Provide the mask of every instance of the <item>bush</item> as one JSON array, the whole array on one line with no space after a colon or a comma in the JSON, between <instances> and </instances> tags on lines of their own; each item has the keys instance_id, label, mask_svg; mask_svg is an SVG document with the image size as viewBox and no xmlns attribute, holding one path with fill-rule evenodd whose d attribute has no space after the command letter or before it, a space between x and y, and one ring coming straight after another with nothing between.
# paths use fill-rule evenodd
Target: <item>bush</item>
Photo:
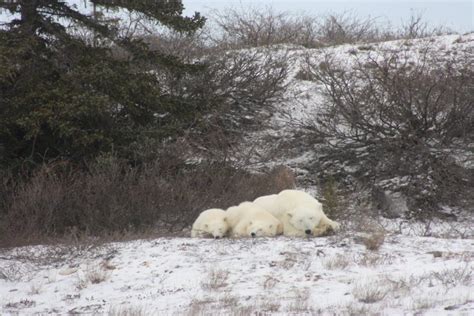
<instances>
[{"instance_id":1,"label":"bush","mask_svg":"<svg viewBox=\"0 0 474 316\"><path fill-rule=\"evenodd\" d=\"M350 69L346 69L330 58L320 64L308 59L307 69L319 83L323 84L328 100L308 127L315 138L323 142L323 150L326 155L321 161L328 163L324 169L332 168L335 174L349 174L366 183L381 185L386 189L404 192L409 198L413 215L420 215L425 211L437 209L439 203L459 203L468 195L466 190L474 184L474 171L457 162L453 152L468 154L469 145L474 139L474 114L472 102L474 96L472 59L461 56L457 59L443 62L435 59L426 49L417 62L409 61L398 53L391 53L365 60L356 57Z\"/></svg>"},{"instance_id":2,"label":"bush","mask_svg":"<svg viewBox=\"0 0 474 316\"><path fill-rule=\"evenodd\" d=\"M7 246L44 241L48 238L60 238L74 232L91 236L104 236L114 233L181 233L183 228L188 227L202 210L213 207L225 208L262 195L275 193L294 186L293 179L287 177L284 171L277 169L267 174L252 174L224 162L193 164L186 163L177 155L168 152L166 159L138 167L131 167L113 156L102 157L96 164L89 166L89 172L78 171L66 173L52 165L46 165L28 180L17 182L0 209L1 222L0 237L0 245Z\"/></svg>"},{"instance_id":3,"label":"bush","mask_svg":"<svg viewBox=\"0 0 474 316\"><path fill-rule=\"evenodd\" d=\"M187 107L196 108L196 111L187 113L194 122L182 134L200 150L211 151L214 158L220 152L226 152L244 136L249 131L264 128L266 122L273 112L273 105L283 99L287 87L288 67L288 53L277 54L269 48L249 51L231 51L227 52L218 50L211 51L200 58L203 68L200 72L178 76L173 72L165 72L156 70L170 94L180 98L186 103ZM168 120L168 116L164 116L163 121Z\"/></svg>"},{"instance_id":4,"label":"bush","mask_svg":"<svg viewBox=\"0 0 474 316\"><path fill-rule=\"evenodd\" d=\"M315 18L291 15L287 13L275 12L271 7L261 8L251 8L229 9L219 12L217 10L211 18L215 25L209 33L210 40L214 45L229 48L255 47L282 44L295 44L302 45L306 47L316 47L320 46L317 36L317 24Z\"/></svg>"},{"instance_id":5,"label":"bush","mask_svg":"<svg viewBox=\"0 0 474 316\"><path fill-rule=\"evenodd\" d=\"M221 11L215 11L210 17L211 27L205 32L207 36L206 40L213 46L224 48L243 48L285 44L301 45L307 48L317 48L325 46L359 43L366 43L400 39L410 39L450 33L445 27L436 27L430 28L423 18L422 14L413 14L399 29L392 28L388 22L380 23L374 18L360 18L349 12L338 14L329 14L320 16L294 15L283 12L277 12L270 7L257 7L229 9Z\"/></svg>"}]
</instances>

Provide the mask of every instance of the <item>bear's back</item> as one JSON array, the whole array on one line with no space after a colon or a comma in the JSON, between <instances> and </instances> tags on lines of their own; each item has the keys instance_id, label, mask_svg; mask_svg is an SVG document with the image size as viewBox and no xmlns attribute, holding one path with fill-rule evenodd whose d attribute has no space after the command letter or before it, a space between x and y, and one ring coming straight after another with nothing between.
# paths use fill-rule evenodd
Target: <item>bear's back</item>
<instances>
[{"instance_id":1,"label":"bear's back","mask_svg":"<svg viewBox=\"0 0 474 316\"><path fill-rule=\"evenodd\" d=\"M212 221L212 220L223 219L226 217L226 212L221 209L215 208L213 209L209 209L202 212L200 214L195 221L193 226L198 225L200 225L200 223L206 223Z\"/></svg>"},{"instance_id":2,"label":"bear's back","mask_svg":"<svg viewBox=\"0 0 474 316\"><path fill-rule=\"evenodd\" d=\"M237 206L230 207L226 212L227 214L227 220L230 226L236 226L240 222L249 218L268 218L269 216L273 217L273 215L265 210L266 209L255 203L246 201L241 203Z\"/></svg>"},{"instance_id":3,"label":"bear's back","mask_svg":"<svg viewBox=\"0 0 474 316\"><path fill-rule=\"evenodd\" d=\"M321 203L309 194L303 191L297 190L282 190L278 195L278 202L281 206L287 210L291 210L299 207L304 205L307 206L312 206L317 207L321 205Z\"/></svg>"},{"instance_id":4,"label":"bear's back","mask_svg":"<svg viewBox=\"0 0 474 316\"><path fill-rule=\"evenodd\" d=\"M274 216L279 217L285 211L281 206L281 205L278 200L279 198L277 194L273 194L271 195L263 196L258 198L254 200L254 203L258 205L270 213Z\"/></svg>"}]
</instances>

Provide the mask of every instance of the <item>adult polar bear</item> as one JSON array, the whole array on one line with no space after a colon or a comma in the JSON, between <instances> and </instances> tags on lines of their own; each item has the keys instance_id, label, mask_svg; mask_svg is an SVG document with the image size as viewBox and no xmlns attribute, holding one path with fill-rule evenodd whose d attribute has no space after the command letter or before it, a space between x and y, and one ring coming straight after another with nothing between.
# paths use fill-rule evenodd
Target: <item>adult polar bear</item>
<instances>
[{"instance_id":1,"label":"adult polar bear","mask_svg":"<svg viewBox=\"0 0 474 316\"><path fill-rule=\"evenodd\" d=\"M269 237L284 233L282 223L271 214L263 208L251 202L243 202L236 206L230 207L226 212L226 218L231 230L230 233L232 237Z\"/></svg>"},{"instance_id":2,"label":"adult polar bear","mask_svg":"<svg viewBox=\"0 0 474 316\"><path fill-rule=\"evenodd\" d=\"M340 224L331 220L324 214L321 203L307 193L299 190L284 190L277 194L263 196L256 199L254 203L262 207L280 220L283 225L283 234L286 236L320 236L324 234L330 229L336 231L340 228Z\"/></svg>"}]
</instances>

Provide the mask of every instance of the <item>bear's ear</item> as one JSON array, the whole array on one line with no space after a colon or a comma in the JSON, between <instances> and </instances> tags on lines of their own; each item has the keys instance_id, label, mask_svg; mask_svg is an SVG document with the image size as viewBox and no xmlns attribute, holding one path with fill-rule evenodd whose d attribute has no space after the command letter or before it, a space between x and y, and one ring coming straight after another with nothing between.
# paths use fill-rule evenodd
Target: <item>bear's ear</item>
<instances>
[{"instance_id":1,"label":"bear's ear","mask_svg":"<svg viewBox=\"0 0 474 316\"><path fill-rule=\"evenodd\" d=\"M292 216L293 218L293 214L291 212L287 212L287 216L291 218Z\"/></svg>"}]
</instances>

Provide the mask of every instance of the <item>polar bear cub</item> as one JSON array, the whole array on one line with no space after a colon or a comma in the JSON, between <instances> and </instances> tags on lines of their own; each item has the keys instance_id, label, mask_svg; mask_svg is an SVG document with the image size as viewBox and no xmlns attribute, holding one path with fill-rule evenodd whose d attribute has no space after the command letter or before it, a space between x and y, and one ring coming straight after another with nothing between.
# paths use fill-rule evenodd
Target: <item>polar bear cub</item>
<instances>
[{"instance_id":1,"label":"polar bear cub","mask_svg":"<svg viewBox=\"0 0 474 316\"><path fill-rule=\"evenodd\" d=\"M266 237L275 236L283 233L283 227L281 222L263 208L251 202L243 202L236 206L231 207L226 211L227 215L227 221L230 227L232 236L237 237Z\"/></svg>"},{"instance_id":2,"label":"polar bear cub","mask_svg":"<svg viewBox=\"0 0 474 316\"><path fill-rule=\"evenodd\" d=\"M283 226L283 234L286 236L310 236L308 235L321 236L330 229L336 231L340 228L340 224L329 219L324 213L322 209L322 204L306 192L295 190L284 190L277 194L270 195L257 198L254 203L264 208L282 222Z\"/></svg>"},{"instance_id":3,"label":"polar bear cub","mask_svg":"<svg viewBox=\"0 0 474 316\"><path fill-rule=\"evenodd\" d=\"M221 238L225 236L229 230L229 227L226 216L227 214L224 210L215 208L213 209L209 209L202 212L200 214L193 224L191 233L191 237L204 237L211 236L216 239Z\"/></svg>"}]
</instances>

